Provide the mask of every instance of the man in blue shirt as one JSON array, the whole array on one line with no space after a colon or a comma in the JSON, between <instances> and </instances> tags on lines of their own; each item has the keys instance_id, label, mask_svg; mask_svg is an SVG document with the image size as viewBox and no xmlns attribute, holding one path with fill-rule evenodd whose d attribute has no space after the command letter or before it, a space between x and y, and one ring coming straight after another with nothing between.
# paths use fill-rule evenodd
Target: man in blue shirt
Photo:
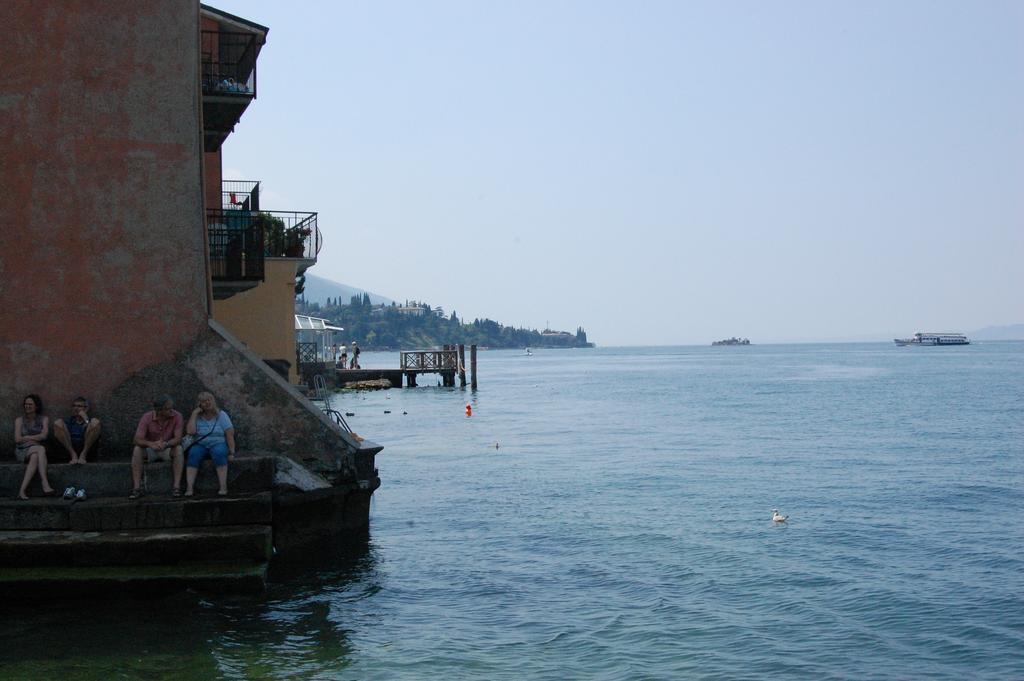
<instances>
[{"instance_id":1,"label":"man in blue shirt","mask_svg":"<svg viewBox=\"0 0 1024 681\"><path fill-rule=\"evenodd\" d=\"M68 451L71 464L87 464L87 457L90 452L95 453L95 446L100 436L101 426L99 419L88 417L89 403L86 398L79 396L74 399L71 416L54 420L54 438Z\"/></svg>"}]
</instances>

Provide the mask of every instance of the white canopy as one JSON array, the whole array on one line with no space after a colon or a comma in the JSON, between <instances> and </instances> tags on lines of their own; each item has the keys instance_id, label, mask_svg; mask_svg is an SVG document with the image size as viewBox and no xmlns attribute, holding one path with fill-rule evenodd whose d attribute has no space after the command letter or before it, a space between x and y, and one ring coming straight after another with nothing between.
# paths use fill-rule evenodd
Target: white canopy
<instances>
[{"instance_id":1,"label":"white canopy","mask_svg":"<svg viewBox=\"0 0 1024 681\"><path fill-rule=\"evenodd\" d=\"M295 330L330 331L344 331L342 327L331 325L327 319L313 317L305 315L295 315Z\"/></svg>"}]
</instances>

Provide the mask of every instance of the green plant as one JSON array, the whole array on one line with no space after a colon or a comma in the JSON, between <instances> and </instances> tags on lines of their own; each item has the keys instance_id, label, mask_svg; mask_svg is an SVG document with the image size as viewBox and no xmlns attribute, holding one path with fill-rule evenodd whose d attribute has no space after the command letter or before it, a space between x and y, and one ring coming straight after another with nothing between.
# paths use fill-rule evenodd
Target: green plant
<instances>
[{"instance_id":1,"label":"green plant","mask_svg":"<svg viewBox=\"0 0 1024 681\"><path fill-rule=\"evenodd\" d=\"M253 225L263 231L264 252L267 257L283 256L286 248L286 233L285 224L282 219L265 212L261 212L253 215Z\"/></svg>"},{"instance_id":2,"label":"green plant","mask_svg":"<svg viewBox=\"0 0 1024 681\"><path fill-rule=\"evenodd\" d=\"M305 239L311 235L311 228L295 226L284 231L284 255L291 257L302 257L305 251Z\"/></svg>"}]
</instances>

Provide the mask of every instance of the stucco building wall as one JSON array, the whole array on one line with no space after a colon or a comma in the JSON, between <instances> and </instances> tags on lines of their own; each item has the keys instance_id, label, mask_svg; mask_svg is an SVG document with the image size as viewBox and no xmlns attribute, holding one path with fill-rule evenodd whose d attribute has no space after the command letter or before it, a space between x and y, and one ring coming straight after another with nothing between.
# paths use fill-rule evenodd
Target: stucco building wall
<instances>
[{"instance_id":1,"label":"stucco building wall","mask_svg":"<svg viewBox=\"0 0 1024 681\"><path fill-rule=\"evenodd\" d=\"M317 408L299 395L270 368L215 321L209 321L194 343L171 359L145 368L121 383L110 396L109 401L126 408L103 415L104 438L119 444L116 451L105 445L103 459L128 458L131 435L152 396L168 392L184 415L194 407L197 393L208 389L216 396L219 406L229 413L234 424L239 451L245 454L278 454L288 457L331 482L371 477L373 473L373 456L380 447L368 441L359 443L344 433Z\"/></svg>"},{"instance_id":2,"label":"stucco building wall","mask_svg":"<svg viewBox=\"0 0 1024 681\"><path fill-rule=\"evenodd\" d=\"M13 0L4 3L5 37L0 43L0 181L4 191L0 240L0 412L9 424L25 393L38 392L55 411L64 412L79 392L101 402L134 371L169 359L194 342L207 325L200 105L198 87L198 4L172 0L67 0L58 4ZM0 437L0 452L11 449L10 436Z\"/></svg>"},{"instance_id":3,"label":"stucco building wall","mask_svg":"<svg viewBox=\"0 0 1024 681\"><path fill-rule=\"evenodd\" d=\"M289 381L294 384L298 382L296 363L296 334L294 328L296 260L287 258L269 258L265 259L265 280L255 287L224 300L214 301L213 317L235 337L246 345L257 355L265 359L282 359L290 362ZM253 315L253 310L259 310L259 315Z\"/></svg>"},{"instance_id":4,"label":"stucco building wall","mask_svg":"<svg viewBox=\"0 0 1024 681\"><path fill-rule=\"evenodd\" d=\"M0 41L0 246L0 460L13 460L12 426L24 393L40 393L52 416L67 414L72 399L81 393L94 402L90 414L102 418L101 460L128 459L135 425L157 395L170 394L184 413L190 409L199 390L211 390L234 419L243 451L282 454L333 482L375 479L373 460L380 447L348 436L209 316L199 65L199 4L194 0L69 0L59 3L7 0L1 6L6 38ZM293 311L294 262L270 263L269 299L247 307L253 317L286 315L290 357L294 354ZM53 463L66 461L55 447Z\"/></svg>"},{"instance_id":5,"label":"stucco building wall","mask_svg":"<svg viewBox=\"0 0 1024 681\"><path fill-rule=\"evenodd\" d=\"M205 194L206 207L212 209L222 209L222 153L219 148L216 152L208 152L204 153Z\"/></svg>"}]
</instances>

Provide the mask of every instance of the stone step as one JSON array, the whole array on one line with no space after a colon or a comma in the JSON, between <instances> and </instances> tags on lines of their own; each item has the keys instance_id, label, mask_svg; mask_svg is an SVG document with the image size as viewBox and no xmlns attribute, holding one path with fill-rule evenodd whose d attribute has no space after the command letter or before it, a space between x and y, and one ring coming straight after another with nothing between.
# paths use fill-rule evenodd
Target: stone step
<instances>
[{"instance_id":1,"label":"stone step","mask_svg":"<svg viewBox=\"0 0 1024 681\"><path fill-rule=\"evenodd\" d=\"M12 500L0 500L0 528L7 530L57 530L96 531L216 526L221 525L272 524L273 495L270 491L247 495L211 496L199 496L191 498L172 498L168 495L147 495L137 500L129 500L126 496L92 498L82 501L68 501L58 498L39 498L26 501Z\"/></svg>"},{"instance_id":2,"label":"stone step","mask_svg":"<svg viewBox=\"0 0 1024 681\"><path fill-rule=\"evenodd\" d=\"M50 464L47 469L51 486L60 494L67 487L85 488L89 497L125 497L130 492L132 484L130 462L126 461L111 462L95 462L82 465L60 464ZM234 493L253 493L272 489L275 475L275 458L268 456L239 456L228 466L228 490ZM169 493L172 487L172 471L170 462L145 463L145 477L147 490L152 493ZM25 465L16 463L0 463L0 497L12 498L16 496L25 472ZM200 494L217 491L218 487L215 470L211 461L207 460L200 466L195 490ZM28 488L29 497L39 497L43 494L38 474Z\"/></svg>"},{"instance_id":3,"label":"stone step","mask_svg":"<svg viewBox=\"0 0 1024 681\"><path fill-rule=\"evenodd\" d=\"M273 495L268 491L251 495L220 497L181 499L160 498L146 496L136 501L105 498L74 503L69 511L70 529L77 531L98 531L163 528L207 527L229 525L270 525L272 521Z\"/></svg>"},{"instance_id":4,"label":"stone step","mask_svg":"<svg viewBox=\"0 0 1024 681\"><path fill-rule=\"evenodd\" d=\"M265 589L267 577L267 563L191 564L148 566L52 567L0 567L0 596L4 601L24 599L37 600L43 593L47 598L80 597L86 593L91 598L104 594L140 596L163 594L188 588L219 594L230 593L255 593Z\"/></svg>"},{"instance_id":5,"label":"stone step","mask_svg":"<svg viewBox=\"0 0 1024 681\"><path fill-rule=\"evenodd\" d=\"M272 530L268 525L245 525L199 528L87 532L56 530L45 531L27 530L0 531L0 567L154 566L159 565L184 565L196 563L264 563L270 560L272 549Z\"/></svg>"}]
</instances>

